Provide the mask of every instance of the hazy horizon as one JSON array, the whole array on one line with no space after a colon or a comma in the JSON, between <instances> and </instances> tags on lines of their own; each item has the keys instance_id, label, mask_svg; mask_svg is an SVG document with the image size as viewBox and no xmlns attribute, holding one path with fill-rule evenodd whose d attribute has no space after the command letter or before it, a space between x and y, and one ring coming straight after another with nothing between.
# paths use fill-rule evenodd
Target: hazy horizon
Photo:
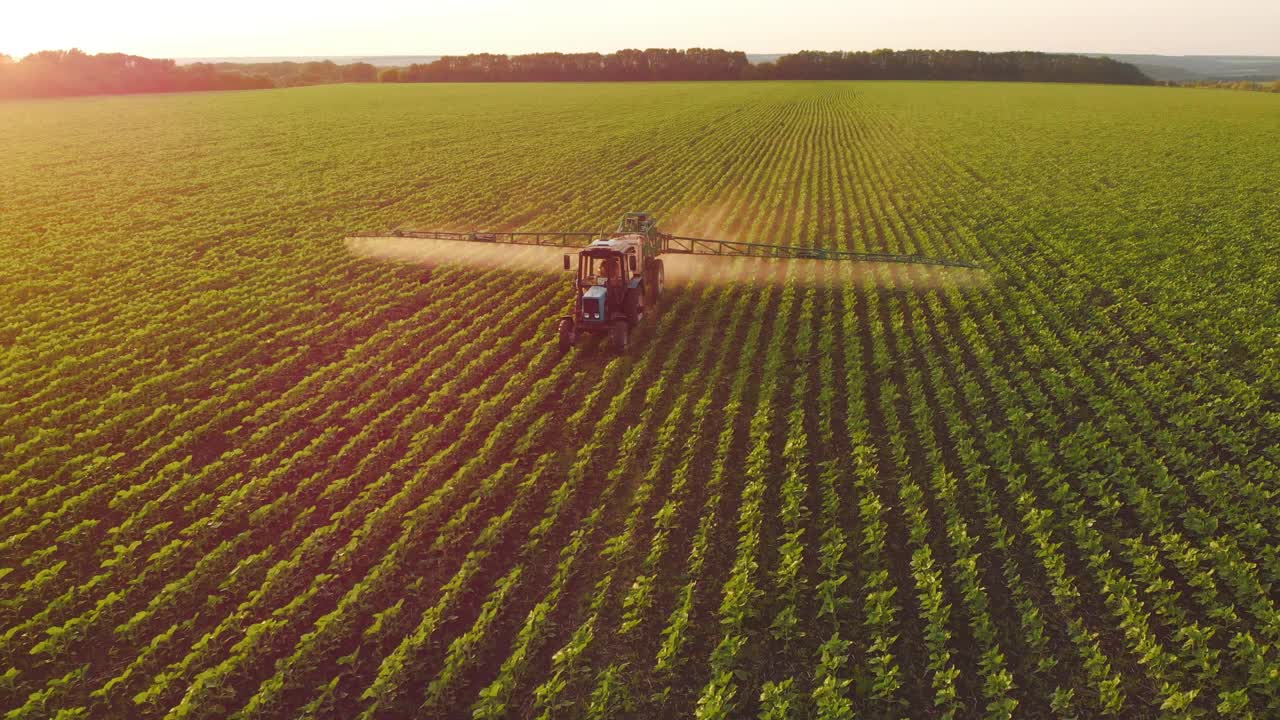
<instances>
[{"instance_id":1,"label":"hazy horizon","mask_svg":"<svg viewBox=\"0 0 1280 720\"><path fill-rule=\"evenodd\" d=\"M273 3L227 0L217 6L183 7L160 0L124 0L108 5L79 0L59 4L12 7L0 32L0 52L19 57L38 50L79 48L87 52L121 52L151 57L198 58L332 56L415 56L489 52L513 54L545 51L606 52L635 47L716 47L772 55L800 50L867 50L881 47L1180 55L1280 56L1280 5L1252 0L1226 0L1212 6L1181 0L1116 3L1100 0L1054 1L1030 6L1010 0L981 0L960 6L944 0L905 0L891 6L814 0L780 3L757 0L656 0L646 7L621 10L582 0L553 0L536 4L502 0L444 0L428 7L406 0L387 0L361 5L359 15L334 2Z\"/></svg>"}]
</instances>

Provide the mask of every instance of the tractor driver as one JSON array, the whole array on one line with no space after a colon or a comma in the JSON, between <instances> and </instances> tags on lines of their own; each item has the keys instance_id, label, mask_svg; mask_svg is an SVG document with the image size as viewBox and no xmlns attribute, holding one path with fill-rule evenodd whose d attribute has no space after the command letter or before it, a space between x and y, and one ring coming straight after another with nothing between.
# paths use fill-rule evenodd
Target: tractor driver
<instances>
[{"instance_id":1,"label":"tractor driver","mask_svg":"<svg viewBox=\"0 0 1280 720\"><path fill-rule=\"evenodd\" d=\"M614 285L621 282L621 270L617 258L609 257L603 261L602 268L603 275L606 279L606 283L610 285Z\"/></svg>"}]
</instances>

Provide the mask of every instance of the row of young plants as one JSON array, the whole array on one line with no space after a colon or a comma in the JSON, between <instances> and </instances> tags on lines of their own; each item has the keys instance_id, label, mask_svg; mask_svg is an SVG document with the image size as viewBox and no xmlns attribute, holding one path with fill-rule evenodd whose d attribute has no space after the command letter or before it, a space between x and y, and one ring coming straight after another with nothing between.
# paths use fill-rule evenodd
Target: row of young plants
<instances>
[{"instance_id":1,"label":"row of young plants","mask_svg":"<svg viewBox=\"0 0 1280 720\"><path fill-rule=\"evenodd\" d=\"M716 437L710 475L704 481L704 501L696 514L697 526L690 541L687 559L682 575L686 580L676 586L672 597L673 607L658 632L659 640L651 671L654 696L648 700L661 709L670 699L672 689L689 660L683 651L688 640L695 609L697 587L706 569L712 536L716 529L729 467L726 461L735 443L738 427L735 421L744 402L744 396L755 373L751 364L739 362L733 375L726 400L720 409L721 425ZM755 357L765 323L748 323L746 335L739 347L742 357ZM769 307L768 299L757 300L757 307Z\"/></svg>"},{"instance_id":2,"label":"row of young plants","mask_svg":"<svg viewBox=\"0 0 1280 720\"><path fill-rule=\"evenodd\" d=\"M61 600L51 602L41 609L44 612L58 609L62 605L62 601L74 597L64 593ZM165 527L140 527L139 530L147 532L150 537L154 537L158 531L163 532ZM111 486L102 483L98 483L89 489L95 491L99 494L102 488ZM107 555L105 561L111 559L111 555L115 555L119 552L113 551L108 555L104 548L104 555ZM10 628L10 636L12 637L16 628ZM102 580L101 576L99 576L98 580ZM106 547L110 549L109 543ZM120 543L116 543L117 548ZM175 466L171 465L171 469Z\"/></svg>"},{"instance_id":3,"label":"row of young plants","mask_svg":"<svg viewBox=\"0 0 1280 720\"><path fill-rule=\"evenodd\" d=\"M200 490L211 489L199 495L197 507L201 506L208 507L213 500L228 487L234 487L241 476L233 472L228 472L224 475L208 474L202 476L202 484L198 486ZM182 529L182 524L175 525L167 519L169 525L157 528L158 532L154 532L143 539L146 545L139 543L135 547L135 540L128 540L127 535L120 540L127 540L129 544L117 544L117 547L129 548L128 553L136 556L139 550L148 551L152 537L161 540L165 539L164 533L176 533ZM237 550L234 545L219 545L220 550L214 557L218 562L211 561L202 566L200 573L203 577L212 572L208 568L217 567L219 562L228 557L232 557L236 551L245 549L243 545ZM302 443L300 446L304 452L310 452L314 454L325 450L325 443L333 443L333 433L324 434L320 439L321 444L315 445L306 443L307 437L296 433L292 436L296 438L293 442ZM83 595L90 595L107 586L108 581L114 582L114 578L108 577L94 576L94 582L86 586L82 584ZM195 546L190 544L180 545L167 544L169 545L158 545L154 547L166 547L170 549L169 557L176 557L179 551L190 552L193 560L197 557L194 551ZM144 507L159 507L168 505L176 499L175 495L162 494L157 497L151 498ZM249 347L245 344L250 342L250 337L238 338L234 346L229 348L227 355L232 355L236 352L243 352ZM281 503L272 503L271 509L255 517L268 518L274 515L278 516L287 506ZM75 531L74 535L67 536L62 540L83 540L85 535L84 527L80 522L69 527ZM253 587L249 585L242 585L248 570L249 565L237 568L245 572L234 573L237 577L236 587ZM251 406L261 404L261 396L257 397L252 396L240 402L241 406ZM323 497L327 503L341 501L342 493L331 492ZM270 435L259 435L255 440L265 448L272 440ZM370 316L356 319L363 325L376 324L376 317ZM309 484L302 489L309 491L314 487L318 490L321 485L313 475ZM256 553L250 557L258 567L263 567L262 562L264 555L260 553ZM142 629L142 625L136 623L130 627L130 638L137 636L138 631ZM304 406L291 410L295 416L306 415L309 411ZM147 487L158 490L164 486L164 475L159 475L160 481ZM142 495L151 493L150 488L134 493L130 493L130 497L141 499ZM247 495L241 495L240 502L257 500L261 496ZM132 522L130 527L143 529L145 525L140 521ZM43 559L51 557L52 553L34 553L38 558ZM214 358L204 357L201 361L204 367L208 368L208 362L212 362ZM164 576L159 573L154 573L151 577L151 582L155 582ZM182 442L172 443L174 450L180 452L182 448ZM298 532L293 532L285 539L297 539L301 537ZM229 324L227 317L215 318L224 325ZM299 321L294 324L305 327L311 323ZM175 472L182 466L180 462L177 466L171 468L170 472ZM105 413L116 405L108 405L103 408ZM213 485L214 478L221 479L221 484ZM286 406L281 408L281 412L287 412L291 409ZM169 577L182 577L180 569L177 576L169 573ZM279 457L288 458L291 454L285 453ZM128 511L128 507L120 506L121 511ZM76 510L83 506L74 506L70 510ZM353 293L359 292L359 288L352 288ZM149 505L152 500L156 501L158 505ZM163 378L163 382L169 382L170 378ZM320 271L319 276L323 277L326 273ZM172 633L166 633L166 637L172 637ZM311 517L316 517L319 513L313 513ZM52 616L46 616L46 619L52 620ZM286 322L282 324L287 326L291 323ZM227 417L234 417L230 412ZM147 476L147 481L154 479ZM23 488L24 492L31 488ZM177 537L177 535L169 535L169 537ZM110 602L116 602L113 597ZM305 354L301 351L297 355ZM10 572L10 579L14 576ZM257 448L249 448L253 451ZM220 469L226 471L226 467ZM185 485L189 488L193 485ZM102 490L94 490L100 493ZM145 553L140 557L146 557ZM86 577L81 575L82 580ZM331 487L325 484L324 487ZM228 462L228 467L232 466Z\"/></svg>"},{"instance_id":4,"label":"row of young plants","mask_svg":"<svg viewBox=\"0 0 1280 720\"><path fill-rule=\"evenodd\" d=\"M223 505L221 505L221 511L229 511L232 516L241 515L243 511L237 510L243 500L244 496L244 492L237 492L228 498L224 498ZM280 482L289 476L287 474L291 469L291 465L286 464L272 473L265 478L269 483L271 478L280 478L274 482ZM356 503L356 505L348 506L343 517L336 521L342 520L343 518L352 519L359 518L361 509L360 503ZM283 494L272 505L283 507L287 506L289 496ZM225 577L218 572L218 565L211 565L201 569L212 571L210 573L215 573L214 578ZM296 527L300 528L305 527L305 521L308 517L315 514L303 514L302 519L297 521ZM279 548L284 548L293 547L283 543L283 546L269 546L269 550L279 550ZM311 538L322 538L328 536L329 533L322 532ZM307 483L303 483L300 488L303 493L308 491ZM260 532L269 533L270 527L262 527ZM241 491L247 491L253 486L243 486ZM265 560L264 557L256 556L252 560ZM311 481L315 483L316 475L311 475ZM485 368L484 363L477 367L478 370ZM254 514L257 515L261 514L262 509L258 509ZM256 591L255 593L261 601L261 593ZM320 492L312 492L311 495L320 495ZM220 547L227 548L229 544L225 543ZM165 546L172 550L174 544L170 544L170 546ZM369 496L366 492L366 497L373 498L377 496ZM214 522L214 527L218 527L219 523ZM304 565L298 565L298 569L302 569ZM253 588L247 586L246 591ZM288 533L295 536L298 533ZM333 485L328 488L332 491ZM294 456L294 460L297 460L297 456ZM270 573L268 579L270 583ZM319 491L320 487L315 490ZM280 539L276 537L272 539ZM225 573L224 569L221 573ZM247 611L243 609L241 612ZM242 535L241 539L245 538ZM282 569L282 566L277 567ZM215 513L215 519L217 514Z\"/></svg>"},{"instance_id":5,"label":"row of young plants","mask_svg":"<svg viewBox=\"0 0 1280 720\"><path fill-rule=\"evenodd\" d=\"M1107 512L1107 508L1117 508L1119 503L1135 508L1146 523L1150 523L1157 510L1150 500L1155 497L1181 498L1186 502L1187 494L1170 481L1170 475L1156 470L1152 476L1156 481L1163 483L1158 496L1151 494L1151 490L1139 487L1133 476L1123 472L1111 476L1125 481L1120 484L1126 496L1122 501L1096 482L1086 482L1084 486L1085 492L1093 496L1102 511L1101 518L1111 518L1115 516L1114 510ZM1158 603L1166 608L1164 615L1170 614L1168 610L1169 605L1163 591L1155 590L1163 584L1157 583L1151 587L1150 601ZM1189 693L1179 693L1174 685L1170 685L1165 698L1176 708ZM1240 692L1229 687L1221 692L1228 707L1234 704L1235 700L1228 702L1225 698L1240 698ZM1071 439L1074 435L1068 435L1069 442L1064 443L1063 453L1078 454L1078 450L1073 450ZM1078 460L1072 460L1068 466L1083 468ZM1149 531L1159 531L1159 524L1150 524ZM1095 444L1095 448L1107 448L1107 443ZM1177 623L1170 623L1171 629L1177 629ZM1085 480L1096 477L1086 473ZM1131 543L1128 547L1131 554L1134 547Z\"/></svg>"},{"instance_id":6,"label":"row of young plants","mask_svg":"<svg viewBox=\"0 0 1280 720\"><path fill-rule=\"evenodd\" d=\"M227 557L231 555L233 551L244 551L244 546L235 547L230 544L224 544L220 546L221 550L216 557ZM379 401L377 397L371 397L364 402L364 406L377 406ZM255 442L259 442L265 445L270 442L269 436L263 436L259 433L260 440ZM237 478L237 474L227 474L227 482L234 482ZM306 410L301 407L293 413L297 415L302 415ZM169 546L173 548L173 552L176 553L180 550L184 550L182 546ZM282 415L288 411L287 407L283 407L279 410ZM370 360L369 364L376 366L376 360ZM330 416L334 415L331 408L326 414ZM211 564L205 564L215 568L219 565ZM165 501L171 500L169 496L162 499ZM256 559L261 559L261 555L255 555ZM284 505L275 505L283 509ZM309 447L324 447L322 446L306 446ZM517 307L517 311L522 310ZM133 625L135 629L137 625Z\"/></svg>"},{"instance_id":7,"label":"row of young plants","mask_svg":"<svg viewBox=\"0 0 1280 720\"><path fill-rule=\"evenodd\" d=\"M622 387L615 393L606 392L613 383L604 381L587 397L592 401L580 407L559 429L564 437L591 437L577 452L568 472L566 481L572 494L582 493L597 459L609 446L605 444L613 429L626 421L637 398L655 399L664 384L656 381L676 366L686 345L695 344L696 334L691 331L683 333L664 354L651 347L635 365L615 360L612 369ZM556 518L567 525L585 531L582 542L586 548L593 539L593 531L610 509L610 499L624 471L635 466L637 459L634 455L643 435L641 429L649 411L647 406L636 424L627 427L618 446L616 463L606 476L596 509L575 523ZM392 673L405 662L397 656L421 652L406 643L425 641L420 623L418 630L406 638L392 655L383 660L378 676L366 690L362 699L370 701L364 712L367 717L392 711L401 706L396 703L396 694L387 692L386 684L396 682ZM446 673L436 673L428 689L424 707L434 707L443 700L442 692L457 679ZM686 298L674 306L661 329L668 329L695 299ZM532 538L532 544L522 549L521 554L536 554L542 537L541 532ZM472 630L459 636L461 642L467 643ZM589 421L591 429L590 434L584 429ZM449 652L443 662L448 667Z\"/></svg>"},{"instance_id":8,"label":"row of young plants","mask_svg":"<svg viewBox=\"0 0 1280 720\"><path fill-rule=\"evenodd\" d=\"M553 652L547 679L533 689L533 712L542 718L555 717L569 707L584 708L588 717L608 717L634 706L625 677L627 666L606 663L595 640L606 632L619 599L627 559L642 546L641 537L647 528L644 520L650 518L677 450L678 433L685 430L691 387L715 377L702 374L717 355L724 357L723 347L711 341L727 329L719 324L731 302L742 303L731 291L722 288L703 296L709 307L706 326L695 340L698 349L688 358L679 358L673 353L667 360L660 381L645 394L644 408L623 438L622 452L606 476L608 494L601 499L608 503L619 488L628 487L628 510L619 528L600 544L590 572L600 579L591 584L581 622L566 628L568 639ZM661 401L665 394L676 394L675 402L666 411ZM618 519L604 526L618 526ZM651 449L645 450L645 442L652 443Z\"/></svg>"},{"instance_id":9,"label":"row of young plants","mask_svg":"<svg viewBox=\"0 0 1280 720\"><path fill-rule=\"evenodd\" d=\"M479 633L474 627L472 630L462 637L468 638L464 642L470 642L474 645L475 638L479 638ZM433 683L433 687L440 688L447 688L449 684L448 682L440 682L438 677L438 682ZM677 310L677 317L685 313ZM595 443L590 447L596 447ZM665 372L662 374L669 374L669 372Z\"/></svg>"},{"instance_id":10,"label":"row of young plants","mask_svg":"<svg viewBox=\"0 0 1280 720\"><path fill-rule=\"evenodd\" d=\"M759 557L764 508L762 504L767 485L771 446L769 441L775 414L774 400L780 383L786 335L785 326L778 324L774 329L765 346L760 378L761 385L748 430L748 449L744 471L745 479L738 506L736 554L729 575L722 588L720 606L716 613L723 631L709 660L710 679L702 689L697 705L697 717L702 718L721 718L730 716L736 706L739 682L736 675L742 665L744 651L751 638L750 630L756 620L763 591L759 586ZM789 319L796 290L793 282L783 287L777 313L779 318Z\"/></svg>"},{"instance_id":11,"label":"row of young plants","mask_svg":"<svg viewBox=\"0 0 1280 720\"><path fill-rule=\"evenodd\" d=\"M1179 698L1177 698L1175 697L1173 701L1172 699L1172 704L1173 702L1176 707L1176 703L1180 702ZM1231 693L1233 696L1234 697L1234 693ZM1169 697L1173 697L1175 696L1171 696Z\"/></svg>"},{"instance_id":12,"label":"row of young plants","mask_svg":"<svg viewBox=\"0 0 1280 720\"><path fill-rule=\"evenodd\" d=\"M619 543L614 545L612 562L605 567L612 567L598 586L595 597L600 603L592 602L588 623L594 625L602 615L606 624L622 622L622 627L630 630L642 623L637 605L648 600L641 594L643 590L633 582L631 589L624 595L614 590L619 584L613 579L618 567L636 556L636 543ZM620 706L629 706L636 702L643 703L650 699L634 691L636 687L647 685L644 681L636 681L631 673L626 671L630 663L640 664L636 659L611 662L596 674L596 681L589 697L583 698L593 713L606 713ZM769 208L760 208L745 204L741 196L737 201L728 205L728 211L722 214L717 222L726 222L725 218L738 212L751 212L754 222L768 222ZM764 187L777 182L779 178L761 174L758 166L752 169L752 182ZM590 655L591 644L587 641L576 647L571 643L573 663L581 664L583 655ZM777 157L780 151L779 145L766 135L764 145L769 153ZM631 608L625 608L619 621L616 608L619 598L624 604L631 603ZM631 524L639 517L633 513L624 536L629 537L636 527ZM644 562L656 564L660 561L660 556L652 551ZM740 297L737 302L739 308L749 303L749 298ZM759 226L757 232L767 232L767 225ZM586 637L582 632L584 624L574 638ZM673 511L679 506L669 505L663 509L669 508ZM664 546L660 545L652 549L657 550Z\"/></svg>"},{"instance_id":13,"label":"row of young plants","mask_svg":"<svg viewBox=\"0 0 1280 720\"><path fill-rule=\"evenodd\" d=\"M648 700L634 691L650 684L633 679L636 669L630 660L613 662L593 676L583 672L585 657L597 654L592 641L598 633L597 624L610 622L621 603L620 632L625 635L637 635L637 626L647 625L645 613L655 600L649 590L659 577L656 571L669 547L670 533L681 507L677 501L688 488L697 441L689 443L670 486L667 501L653 514L654 526L650 549L642 564L648 573L636 577L624 595L617 590L620 584L613 579L629 556L634 556L640 542L619 542L618 537L630 537L641 529L637 525L643 505L633 505L622 535L614 537L606 547L607 563L615 567L595 586L596 590L587 606L588 615L568 643L555 655L550 678L534 691L535 707L563 709L570 700L559 699L564 695L580 697L582 703L597 712ZM533 654L530 645L540 639L531 634L534 619L541 621L558 607L564 574L558 574L556 583L546 598L536 606L520 632L520 642L503 663L498 679L482 690L473 710L477 716L496 717L508 709L516 679L524 673L516 662ZM693 408L693 428L702 427L707 415L717 373L727 369L725 365L735 347L726 344L721 347L715 372L696 378L707 385L704 395ZM727 327L736 328L755 305L746 298L739 298ZM593 678L596 684L588 696L578 688ZM662 466L660 462L652 465L644 487L647 491L651 473ZM663 438L674 426L667 424L660 433ZM639 492L636 499L646 499L647 492ZM721 297L727 297L730 291L726 288Z\"/></svg>"},{"instance_id":14,"label":"row of young plants","mask_svg":"<svg viewBox=\"0 0 1280 720\"><path fill-rule=\"evenodd\" d=\"M234 233L271 226L269 202L218 227L204 219L192 223L227 243L198 251L235 270L199 274L112 259L106 244L89 242L85 257L152 293L143 301L125 284L71 289L37 299L0 327L23 335L0 372L0 449L20 461L0 469L1 635L14 664L1 681L13 716L108 715L382 716L415 706L423 715L469 707L474 714L750 713L772 717L912 714L931 704L937 714L1122 716L1151 706L1166 716L1266 716L1277 708L1280 624L1270 588L1279 578L1274 401L1263 389L1278 367L1261 342L1269 325L1224 306L1262 308L1248 283L1235 283L1217 299L1196 296L1197 280L1156 269L1133 282L1149 251L1105 224L1129 202L1119 191L1081 205L1082 188L1041 182L1075 162L1034 144L1027 158L938 132L972 121L946 86L928 104L910 90L793 85L740 108L697 97L701 120L679 103L654 105L663 127L611 114L593 122L613 140L541 148L520 117L497 119L533 163L492 163L484 145L460 138L488 179L453 156L417 179L396 169L371 182L371 192L422 181L445 201L425 213L483 224L508 205L513 223L571 227L603 206L673 208L717 231L773 242L837 238L839 246L979 259L989 270L980 283L924 272L848 274L845 289L727 290L678 307L705 328L723 321L733 342L681 336L665 318L656 338L687 340L680 364L645 359L655 397L634 386L610 422L629 459L657 459L646 471L554 450L551 440L570 419L580 438L597 419L555 402L617 393L627 361L565 368L544 352L540 310L560 295L541 279L513 294L511 273L436 272L370 291L383 273L328 255L304 271L265 256ZM549 174L535 163L616 162L617 174ZM1111 256L1087 251L1077 210L1117 247ZM1242 242L1221 252L1235 266L1254 261ZM167 238L158 224L142 228L151 249ZM472 297L500 296L487 313L473 313ZM1263 212L1239 236L1273 227ZM302 296L324 283L331 301ZM1175 298L1202 313L1168 312ZM971 127L975 140L1007 133ZM246 310L265 296L280 308ZM165 257L196 258L181 245Z\"/></svg>"},{"instance_id":15,"label":"row of young plants","mask_svg":"<svg viewBox=\"0 0 1280 720\"><path fill-rule=\"evenodd\" d=\"M629 694L628 686L634 687L638 682L631 682L629 675L625 676L620 675L617 665L612 665L612 671L607 670L601 674L596 685L596 691L592 694L603 698L621 693ZM635 611L637 607L633 606L624 610L623 617L624 627L629 630L641 622ZM624 602L638 602L635 598L645 598L638 593L643 592L644 585L638 586L633 584L632 589L624 598ZM656 563L657 553L650 553L646 562ZM664 510L677 506L667 505ZM655 549L663 548L659 544ZM680 617L678 609L676 619ZM606 607L606 617L608 612Z\"/></svg>"},{"instance_id":16,"label":"row of young plants","mask_svg":"<svg viewBox=\"0 0 1280 720\"><path fill-rule=\"evenodd\" d=\"M164 545L164 551L166 555L151 558L148 564L148 570L154 569L159 572L172 566L172 562L167 562L163 559L167 557L174 561L181 562L182 558L188 557L193 558L199 557L199 553L182 553L182 543L176 540ZM163 530L163 527L144 527L139 528L146 531L150 536L154 536L157 529ZM283 478L283 470L277 469L273 476ZM280 446L281 450L289 449L289 444ZM247 491L248 487L241 487L242 492ZM231 478L234 482L235 473L231 473ZM227 507L235 507L235 505L223 505ZM215 521L215 526L222 523ZM183 489L180 484L177 489ZM304 448L301 453L307 452ZM288 457L287 453L284 457ZM198 475L195 479L199 479Z\"/></svg>"},{"instance_id":17,"label":"row of young plants","mask_svg":"<svg viewBox=\"0 0 1280 720\"><path fill-rule=\"evenodd\" d=\"M417 452L411 452L394 461L390 472L382 476L387 482L403 471L408 482L394 494L364 493L371 506L349 505L339 513L337 522L351 522L349 533L332 533L322 528L302 541L294 556L279 562L280 582L309 584L308 593L323 588L334 598L351 582L358 582L378 558L365 547L387 547L389 539L403 535L402 518L411 507L421 512L423 525L430 528L471 490L497 458L520 447L523 438L544 428L542 423L529 424L530 414L555 393L554 375L537 384L530 381L546 368L550 354L541 338L534 336L525 342L527 368L498 382L501 392L476 404L464 403L475 411L452 444L442 448L428 442ZM283 654L295 646L322 606L318 605L297 606L292 612L274 613L280 620L263 628L273 636L253 638L252 629L233 648L233 653L215 666L197 672L178 710L180 716L201 716L216 709L199 700L203 694L212 699L234 687L238 692L222 702L237 702L244 685L238 679L261 668L267 650ZM297 555L315 542L335 542L329 566L342 570L343 582L330 582L338 573L309 579ZM205 664L190 664L191 658L182 662L189 673ZM492 369L480 370L492 378Z\"/></svg>"},{"instance_id":18,"label":"row of young plants","mask_svg":"<svg viewBox=\"0 0 1280 720\"><path fill-rule=\"evenodd\" d=\"M190 502L201 485L185 482L174 482L174 478L166 477L166 473L174 473L189 465L189 459L173 459L165 467L160 466L168 457L181 458L182 449L190 442L193 435L199 435L202 428L178 434L137 470L122 476L126 480L137 475L138 483L118 492L106 505L112 512L106 518L120 518L120 524L107 529L98 556L109 559L119 545L134 542L145 532L149 541L157 542L174 537L183 526L174 527L172 523L159 534L154 526L164 522L166 507L181 502ZM217 415L214 419L227 419L244 410L243 402ZM90 492L99 493L110 485L99 484L89 487ZM286 367L295 358L286 358L276 365ZM218 476L208 474L208 466L198 470L210 479ZM55 601L47 604L45 608L59 603ZM294 397L304 397L304 393L297 393Z\"/></svg>"}]
</instances>

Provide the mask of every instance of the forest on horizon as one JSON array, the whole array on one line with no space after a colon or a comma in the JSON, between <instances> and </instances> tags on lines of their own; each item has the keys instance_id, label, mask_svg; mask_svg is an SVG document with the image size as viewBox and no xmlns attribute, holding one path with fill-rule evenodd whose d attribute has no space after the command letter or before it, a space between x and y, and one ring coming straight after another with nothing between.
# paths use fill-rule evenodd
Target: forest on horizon
<instances>
[{"instance_id":1,"label":"forest on horizon","mask_svg":"<svg viewBox=\"0 0 1280 720\"><path fill-rule=\"evenodd\" d=\"M17 61L0 54L0 98L256 89L350 82L538 82L756 80L940 80L1066 82L1147 85L1153 82L1134 65L1104 57L1034 52L989 52L954 50L803 51L779 56L775 61L752 64L745 52L703 48L677 49L654 48L624 50L612 53L546 53L507 55L485 53L440 57L432 62L380 69L367 62L340 64L329 61L254 63L194 63L181 66L171 59L153 59L120 53L88 54L76 49L35 52Z\"/></svg>"}]
</instances>

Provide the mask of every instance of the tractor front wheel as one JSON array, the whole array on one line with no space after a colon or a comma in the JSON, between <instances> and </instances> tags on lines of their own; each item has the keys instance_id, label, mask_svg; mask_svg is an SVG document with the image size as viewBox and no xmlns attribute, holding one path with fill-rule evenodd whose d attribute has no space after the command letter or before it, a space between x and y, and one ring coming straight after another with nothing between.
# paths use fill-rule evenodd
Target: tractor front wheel
<instances>
[{"instance_id":1,"label":"tractor front wheel","mask_svg":"<svg viewBox=\"0 0 1280 720\"><path fill-rule=\"evenodd\" d=\"M629 328L626 320L620 319L614 321L610 329L609 337L611 346L614 351L620 354L625 352L628 344Z\"/></svg>"},{"instance_id":2,"label":"tractor front wheel","mask_svg":"<svg viewBox=\"0 0 1280 720\"><path fill-rule=\"evenodd\" d=\"M573 346L576 339L574 325L571 319L566 318L560 320L558 326L558 344L559 350L563 353L568 352Z\"/></svg>"}]
</instances>

